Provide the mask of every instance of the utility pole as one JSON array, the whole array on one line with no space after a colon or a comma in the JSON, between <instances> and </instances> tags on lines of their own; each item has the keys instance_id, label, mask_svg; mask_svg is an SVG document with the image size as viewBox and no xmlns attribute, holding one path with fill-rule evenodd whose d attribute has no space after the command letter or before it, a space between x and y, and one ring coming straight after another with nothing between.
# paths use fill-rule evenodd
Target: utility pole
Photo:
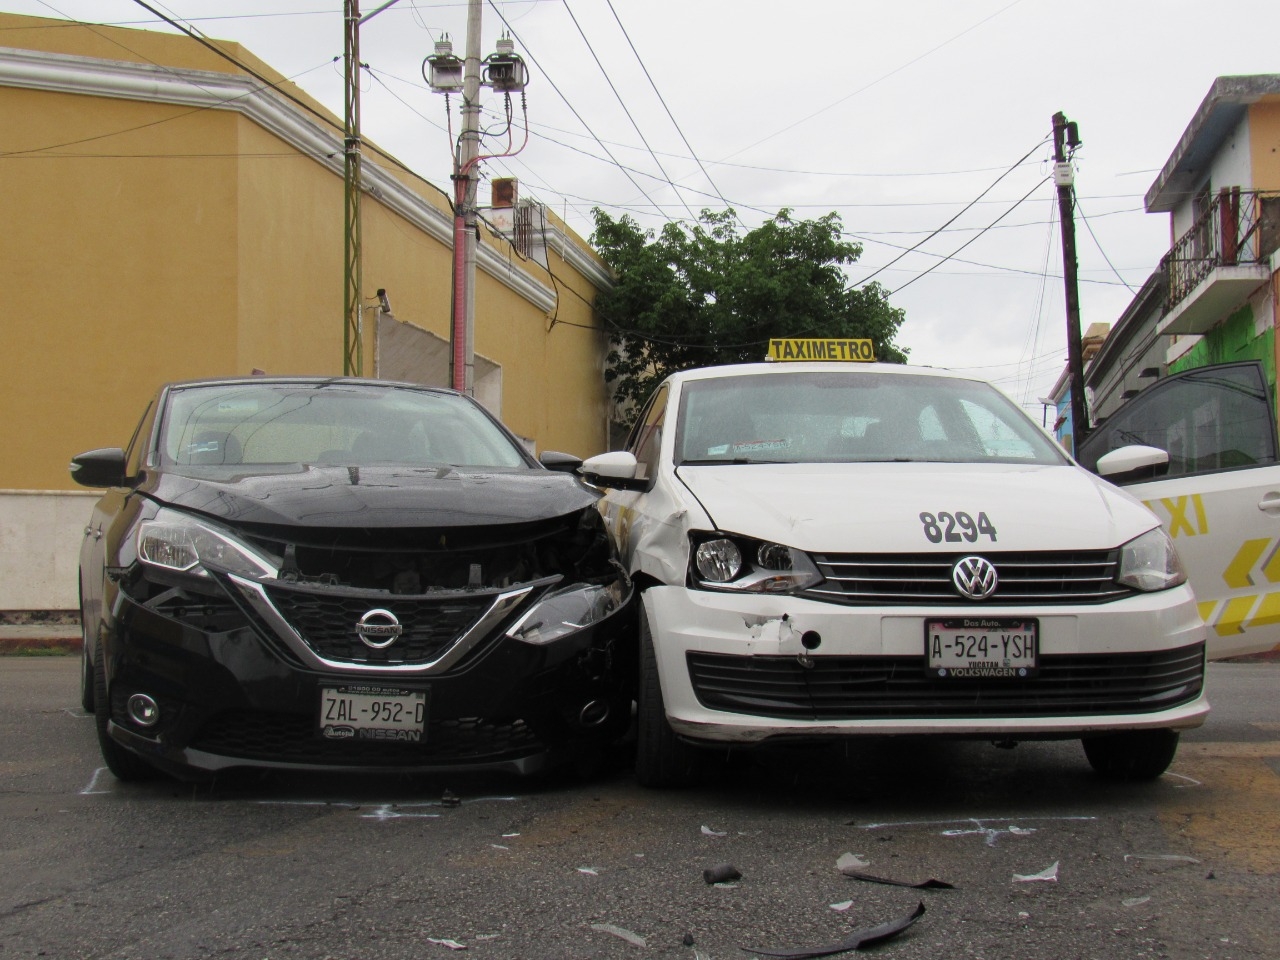
<instances>
[{"instance_id":1,"label":"utility pole","mask_svg":"<svg viewBox=\"0 0 1280 960\"><path fill-rule=\"evenodd\" d=\"M461 223L463 244L460 251L455 234L455 277L452 382L454 389L474 395L474 298L475 284L478 166L481 66L481 24L482 0L468 0L467 32L463 79L462 127L458 141L454 176L456 200L460 213L455 212L455 221Z\"/></svg>"},{"instance_id":2,"label":"utility pole","mask_svg":"<svg viewBox=\"0 0 1280 960\"><path fill-rule=\"evenodd\" d=\"M1061 111L1052 116L1055 153L1054 181L1057 189L1062 238L1067 331L1068 363L1071 403L1073 456L1089 431L1083 367L1074 218L1073 170L1070 161L1075 151L1081 144L1076 123L1068 121Z\"/></svg>"},{"instance_id":3,"label":"utility pole","mask_svg":"<svg viewBox=\"0 0 1280 960\"><path fill-rule=\"evenodd\" d=\"M389 0L370 13L362 17L359 10L359 0L344 0L344 80L345 84L344 141L344 331L343 375L363 376L362 225L361 219L362 169L359 74L361 67L359 48L359 28L367 21L400 0Z\"/></svg>"},{"instance_id":4,"label":"utility pole","mask_svg":"<svg viewBox=\"0 0 1280 960\"><path fill-rule=\"evenodd\" d=\"M447 95L461 91L463 96L461 131L454 147L454 224L453 299L451 315L451 386L456 390L474 395L475 282L478 166L481 161L515 154L524 148L512 149L509 141L507 152L487 156L480 154L480 86L487 86L509 98L512 92L524 92L528 74L509 37L499 40L497 52L480 59L482 0L468 0L466 54L464 62L452 54L452 43L445 34L435 45L435 54L425 59L422 72L433 90ZM508 98L508 132L510 136L510 103ZM525 124L527 143L528 129L526 115Z\"/></svg>"}]
</instances>

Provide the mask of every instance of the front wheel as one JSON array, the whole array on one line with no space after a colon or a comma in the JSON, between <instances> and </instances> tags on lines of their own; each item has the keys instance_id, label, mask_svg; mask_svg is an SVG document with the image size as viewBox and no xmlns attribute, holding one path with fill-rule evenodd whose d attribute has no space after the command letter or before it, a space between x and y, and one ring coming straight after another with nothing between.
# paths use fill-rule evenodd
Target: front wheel
<instances>
[{"instance_id":1,"label":"front wheel","mask_svg":"<svg viewBox=\"0 0 1280 960\"><path fill-rule=\"evenodd\" d=\"M1114 780L1152 780L1160 776L1168 769L1177 751L1180 734L1173 730L1145 730L1116 733L1084 738L1081 745L1092 768L1103 777Z\"/></svg>"},{"instance_id":2,"label":"front wheel","mask_svg":"<svg viewBox=\"0 0 1280 960\"><path fill-rule=\"evenodd\" d=\"M667 720L654 647L645 606L642 600L639 617L639 647L640 665L637 696L637 734L636 777L641 786L653 788L689 785L696 779L699 759L698 751L677 737Z\"/></svg>"}]
</instances>

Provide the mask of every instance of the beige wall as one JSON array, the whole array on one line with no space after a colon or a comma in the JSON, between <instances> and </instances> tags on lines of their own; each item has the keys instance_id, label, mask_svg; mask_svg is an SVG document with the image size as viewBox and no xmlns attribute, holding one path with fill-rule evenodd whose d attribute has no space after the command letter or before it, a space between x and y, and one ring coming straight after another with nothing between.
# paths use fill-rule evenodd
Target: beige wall
<instances>
[{"instance_id":1,"label":"beige wall","mask_svg":"<svg viewBox=\"0 0 1280 960\"><path fill-rule=\"evenodd\" d=\"M1259 190L1280 191L1280 97L1267 97L1249 107L1250 148L1252 171L1252 188Z\"/></svg>"}]
</instances>

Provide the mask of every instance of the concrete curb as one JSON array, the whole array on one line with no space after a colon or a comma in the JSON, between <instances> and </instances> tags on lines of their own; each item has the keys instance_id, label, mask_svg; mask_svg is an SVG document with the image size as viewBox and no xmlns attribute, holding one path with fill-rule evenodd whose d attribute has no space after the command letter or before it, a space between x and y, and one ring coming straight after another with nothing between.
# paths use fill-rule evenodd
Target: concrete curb
<instances>
[{"instance_id":1,"label":"concrete curb","mask_svg":"<svg viewBox=\"0 0 1280 960\"><path fill-rule=\"evenodd\" d=\"M25 655L78 655L83 647L78 624L0 624L0 656Z\"/></svg>"}]
</instances>

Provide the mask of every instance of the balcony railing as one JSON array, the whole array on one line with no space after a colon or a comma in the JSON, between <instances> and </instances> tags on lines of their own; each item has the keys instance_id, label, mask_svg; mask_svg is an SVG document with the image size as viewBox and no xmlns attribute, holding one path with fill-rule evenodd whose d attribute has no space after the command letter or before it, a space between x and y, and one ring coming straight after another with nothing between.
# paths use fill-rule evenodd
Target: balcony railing
<instances>
[{"instance_id":1,"label":"balcony railing","mask_svg":"<svg viewBox=\"0 0 1280 960\"><path fill-rule=\"evenodd\" d=\"M1171 311L1217 268L1262 263L1280 246L1280 194L1232 187L1222 189L1188 232L1180 238L1160 263L1168 279L1165 312Z\"/></svg>"}]
</instances>

